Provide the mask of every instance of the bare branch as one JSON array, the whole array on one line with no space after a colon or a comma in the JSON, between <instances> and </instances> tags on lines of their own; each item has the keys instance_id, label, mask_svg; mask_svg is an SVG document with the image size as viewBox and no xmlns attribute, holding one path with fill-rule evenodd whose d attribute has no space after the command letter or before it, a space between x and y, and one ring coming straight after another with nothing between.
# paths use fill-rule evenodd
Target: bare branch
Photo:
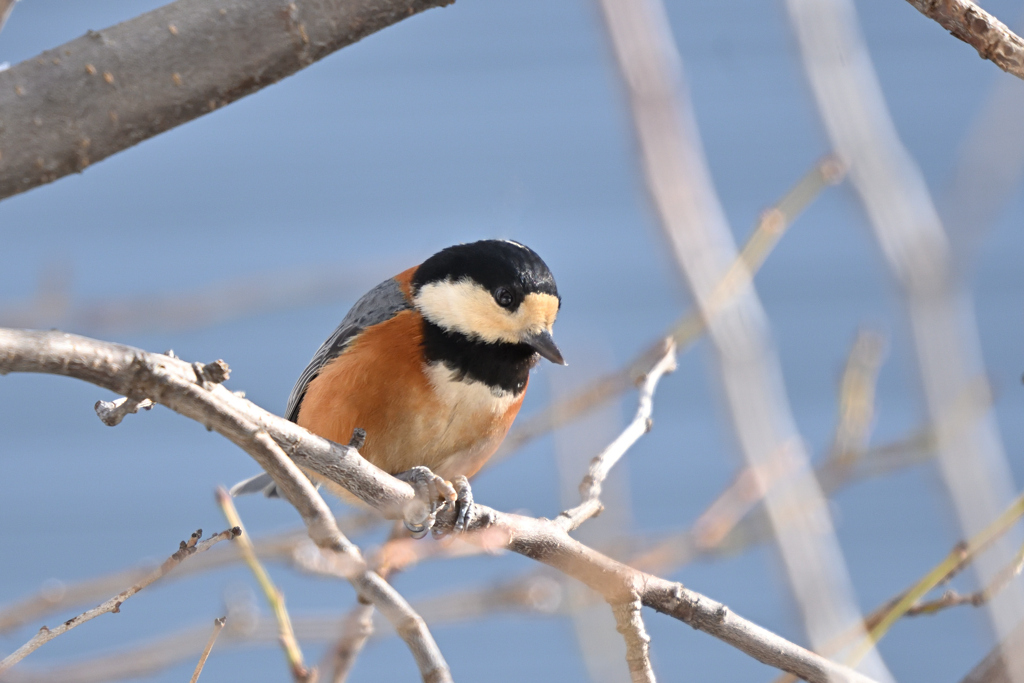
<instances>
[{"instance_id":1,"label":"bare branch","mask_svg":"<svg viewBox=\"0 0 1024 683\"><path fill-rule=\"evenodd\" d=\"M1024 515L1024 494L1022 494L997 518L968 542L965 546L958 546L941 562L891 604L882 610L880 615L873 617L867 639L861 642L847 660L854 663L867 652L870 647L887 633L891 626L933 588L948 580L975 559L979 553L993 545Z\"/></svg>"},{"instance_id":2,"label":"bare branch","mask_svg":"<svg viewBox=\"0 0 1024 683\"><path fill-rule=\"evenodd\" d=\"M350 672L360 652L367 641L373 634L373 605L358 602L351 610L345 619L341 636L329 653L332 666L329 680L333 683L344 683L347 679Z\"/></svg>"},{"instance_id":3,"label":"bare branch","mask_svg":"<svg viewBox=\"0 0 1024 683\"><path fill-rule=\"evenodd\" d=\"M153 566L143 566L70 584L57 581L47 582L37 594L10 604L0 609L0 633L7 632L54 612L71 609L82 604L99 600L106 596L123 590L145 577L153 570ZM218 568L241 560L241 556L234 544L219 547L192 559L164 580L171 581L193 574ZM304 545L310 543L305 532L294 531L254 540L258 552L263 555L288 560Z\"/></svg>"},{"instance_id":4,"label":"bare branch","mask_svg":"<svg viewBox=\"0 0 1024 683\"><path fill-rule=\"evenodd\" d=\"M611 605L616 622L617 629L622 635L626 643L627 653L626 657L631 677L632 683L655 683L655 678L649 658L649 648L650 638L646 631L641 615L641 602L638 595L632 600L622 603L616 603Z\"/></svg>"},{"instance_id":5,"label":"bare branch","mask_svg":"<svg viewBox=\"0 0 1024 683\"><path fill-rule=\"evenodd\" d=\"M936 21L955 37L975 48L981 58L989 60L1005 71L1024 80L1024 40L995 17L969 0L906 0L913 6L926 16Z\"/></svg>"},{"instance_id":6,"label":"bare branch","mask_svg":"<svg viewBox=\"0 0 1024 683\"><path fill-rule=\"evenodd\" d=\"M387 582L368 569L357 549L340 532L330 512L296 462L354 493L386 516L402 520L406 507L421 504L411 487L366 462L355 449L334 444L312 434L297 425L266 412L218 384L205 389L196 384L191 366L180 359L63 333L0 329L0 372L42 372L76 377L134 398L146 396L221 433L248 452L273 478L284 495L299 511L314 542L324 551L336 574L349 580L363 598L373 603L394 626L413 651L425 680L449 680L447 667L422 620ZM579 543L554 522L498 512L479 504L468 530L467 539L490 547L502 538L501 546L554 567L596 589L608 602L623 602L636 590L645 604L717 637L765 663L794 673L812 682L871 680L825 659L735 615L723 605L674 583L637 571ZM437 516L437 529L449 532L454 528L455 512L450 505Z\"/></svg>"},{"instance_id":7,"label":"bare branch","mask_svg":"<svg viewBox=\"0 0 1024 683\"><path fill-rule=\"evenodd\" d=\"M119 612L122 603L172 570L188 557L203 552L222 540L237 537L242 531L236 527L222 532L204 541L199 542L203 531L194 532L188 541L182 541L179 550L170 556L161 566L137 583L96 607L66 621L52 630L44 625L35 636L13 653L0 661L0 673L2 673L47 642L80 625L103 614Z\"/></svg>"},{"instance_id":8,"label":"bare branch","mask_svg":"<svg viewBox=\"0 0 1024 683\"><path fill-rule=\"evenodd\" d=\"M968 604L976 607L985 604L1002 590L1024 570L1024 546L1022 546L1014 560L995 576L990 584L979 590L966 595L962 595L953 590L946 591L941 598L931 601L916 604L907 611L907 616L915 616L925 614L933 614L946 608L961 605Z\"/></svg>"},{"instance_id":9,"label":"bare branch","mask_svg":"<svg viewBox=\"0 0 1024 683\"><path fill-rule=\"evenodd\" d=\"M214 620L214 627L206 646L201 655L190 681L190 683L197 683L197 682L212 649L226 622L227 617L225 616Z\"/></svg>"},{"instance_id":10,"label":"bare branch","mask_svg":"<svg viewBox=\"0 0 1024 683\"><path fill-rule=\"evenodd\" d=\"M566 531L571 531L579 527L583 522L600 513L603 508L600 498L603 482L612 468L631 446L642 436L650 430L653 405L653 395L658 383L663 375L676 370L675 342L669 338L663 341L663 351L661 357L642 381L638 401L639 405L634 419L618 437L597 456L592 460L588 471L580 485L581 503L574 508L564 511L556 518L556 522Z\"/></svg>"},{"instance_id":11,"label":"bare branch","mask_svg":"<svg viewBox=\"0 0 1024 683\"><path fill-rule=\"evenodd\" d=\"M271 84L391 24L429 8L449 4L450 0L277 0L252 3L245 0L180 0L102 31L94 31L0 73L0 109L4 114L0 135L0 199L75 172L146 139L212 111Z\"/></svg>"},{"instance_id":12,"label":"bare branch","mask_svg":"<svg viewBox=\"0 0 1024 683\"><path fill-rule=\"evenodd\" d=\"M253 434L247 450L274 480L282 494L299 512L306 524L310 537L320 548L328 553L335 575L348 580L360 596L376 606L386 616L409 647L420 670L424 683L442 683L451 681L449 669L425 623L390 585L367 567L357 548L342 535L329 509L308 479L290 459L266 431L258 430Z\"/></svg>"},{"instance_id":13,"label":"bare branch","mask_svg":"<svg viewBox=\"0 0 1024 683\"><path fill-rule=\"evenodd\" d=\"M315 681L317 677L316 669L310 669L306 667L301 649L296 639L283 594L272 581L268 573L259 561L254 548L247 535L242 535L238 541L244 560L256 578L270 606L279 625L280 633L280 641L293 678L300 683ZM229 523L244 530L244 526L229 494L223 487L218 487L215 494L217 502Z\"/></svg>"}]
</instances>

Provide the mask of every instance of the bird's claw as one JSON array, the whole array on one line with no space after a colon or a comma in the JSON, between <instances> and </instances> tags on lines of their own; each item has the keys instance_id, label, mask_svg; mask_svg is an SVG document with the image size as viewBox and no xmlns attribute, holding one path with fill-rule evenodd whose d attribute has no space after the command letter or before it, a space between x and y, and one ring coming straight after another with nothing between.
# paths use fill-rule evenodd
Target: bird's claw
<instances>
[{"instance_id":1,"label":"bird's claw","mask_svg":"<svg viewBox=\"0 0 1024 683\"><path fill-rule=\"evenodd\" d=\"M406 510L404 524L414 538L422 538L433 526L437 511L450 502L455 502L458 496L451 484L431 471L428 467L416 466L405 472L399 473L396 477L410 484L416 492L416 498L420 505L414 505Z\"/></svg>"},{"instance_id":2,"label":"bird's claw","mask_svg":"<svg viewBox=\"0 0 1024 683\"><path fill-rule=\"evenodd\" d=\"M476 512L471 488L467 478L461 474L451 482L456 492L454 503L454 522L450 530L455 533L462 533L466 531L474 520ZM435 527L431 530L435 538L443 538L448 532Z\"/></svg>"},{"instance_id":3,"label":"bird's claw","mask_svg":"<svg viewBox=\"0 0 1024 683\"><path fill-rule=\"evenodd\" d=\"M454 529L457 533L465 531L468 527L472 519L474 502L471 488L467 478L461 475L452 482L456 490L456 499L455 503L457 511L457 516Z\"/></svg>"}]
</instances>

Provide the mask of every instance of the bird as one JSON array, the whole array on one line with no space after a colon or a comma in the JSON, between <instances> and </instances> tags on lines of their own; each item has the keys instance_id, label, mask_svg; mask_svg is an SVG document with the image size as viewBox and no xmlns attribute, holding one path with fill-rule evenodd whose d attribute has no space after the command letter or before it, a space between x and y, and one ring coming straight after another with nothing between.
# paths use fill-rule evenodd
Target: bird
<instances>
[{"instance_id":1,"label":"bird","mask_svg":"<svg viewBox=\"0 0 1024 683\"><path fill-rule=\"evenodd\" d=\"M346 443L362 429L366 436L359 450L364 458L388 473L412 482L429 470L456 491L456 531L464 530L470 518L473 501L468 479L478 472L501 444L519 411L529 383L530 370L543 358L560 365L566 364L553 336L553 325L562 304L551 270L536 252L517 241L490 239L450 246L371 289L359 299L301 373L288 398L285 417L317 435L338 443ZM265 472L231 487L233 496L261 491L268 496L278 495L272 480ZM355 498L340 486L308 472L309 477L349 502ZM426 525L405 522L416 537L426 534Z\"/></svg>"}]
</instances>

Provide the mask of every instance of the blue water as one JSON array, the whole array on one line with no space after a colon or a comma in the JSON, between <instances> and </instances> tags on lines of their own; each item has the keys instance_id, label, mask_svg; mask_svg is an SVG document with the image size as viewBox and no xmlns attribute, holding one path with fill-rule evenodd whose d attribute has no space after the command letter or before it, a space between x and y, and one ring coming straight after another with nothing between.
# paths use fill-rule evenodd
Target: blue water
<instances>
[{"instance_id":1,"label":"blue water","mask_svg":"<svg viewBox=\"0 0 1024 683\"><path fill-rule=\"evenodd\" d=\"M359 284L314 301L203 327L69 329L202 361L225 358L232 367L231 385L270 410L281 411L293 380L354 299L372 285L450 243L492 236L514 237L537 249L555 272L564 303L556 334L567 358L627 360L686 309L688 297L656 225L637 168L629 122L595 7L584 1L459 2L385 30L255 95L108 159L81 174L0 202L0 308L29 300L42 273L60 267L70 273L74 305L191 291L247 276L352 268ZM95 419L91 405L106 392L65 378L10 375L0 385L0 604L31 594L48 578L77 580L167 555L193 528L223 528L211 491L256 471L247 455L202 427L159 407L110 429ZM906 321L900 300L849 188L829 189L794 226L757 279L772 324L797 422L814 453L826 449L834 426L836 382L858 327L879 328L891 341L879 385L876 444L903 436L920 425L924 414ZM737 238L828 149L805 84L781 3L697 0L668 3L714 179ZM955 168L959 141L1001 73L904 2L859 2L866 36L898 129L938 196ZM654 430L627 457L634 532L651 535L687 527L729 481L739 459L704 343L696 346L663 385L656 401ZM931 465L851 486L834 498L838 531L862 606L868 610L922 575L959 539L942 485ZM1013 196L985 239L970 277L1002 434L1018 481L1022 481L1024 339L1021 196ZM569 619L497 614L476 624L433 629L457 680L587 680ZM209 620L222 613L225 590L252 584L247 572L237 568L146 590L123 608L61 637L26 659L25 668L56 665ZM898 624L882 645L883 655L901 681L958 681L992 645L982 614L963 608ZM725 560L688 566L672 576L771 629L802 642L803 635L772 550L757 549ZM159 2L34 0L19 4L0 36L0 61L18 62L54 45L136 15ZM772 671L715 640L668 618L649 614L654 666L662 680L771 680ZM477 500L501 509L556 515L560 498L552 439L544 439L476 479ZM426 565L398 578L397 587L413 601L529 571L533 563L509 555ZM203 680L284 680L288 674L277 648L215 653ZM272 566L294 613L341 613L353 599L347 586L312 580ZM358 663L354 680L415 680L415 666L400 640L370 645ZM251 498L238 505L251 530L258 535L296 525L296 515L281 504ZM561 369L538 369L523 414L542 410ZM15 649L40 623L0 637L0 653ZM150 679L169 683L189 676L191 660ZM1012 22L1021 8L1004 0L985 7ZM623 422L634 406L629 396L620 404ZM308 644L314 662L323 646Z\"/></svg>"}]
</instances>

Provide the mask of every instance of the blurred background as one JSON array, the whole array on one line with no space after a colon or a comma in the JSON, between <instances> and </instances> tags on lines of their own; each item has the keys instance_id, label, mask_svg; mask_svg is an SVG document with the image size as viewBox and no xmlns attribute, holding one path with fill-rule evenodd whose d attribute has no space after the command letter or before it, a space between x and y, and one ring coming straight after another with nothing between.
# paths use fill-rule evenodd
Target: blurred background
<instances>
[{"instance_id":1,"label":"blurred background","mask_svg":"<svg viewBox=\"0 0 1024 683\"><path fill-rule=\"evenodd\" d=\"M357 297L379 282L455 242L502 236L527 243L549 263L564 300L555 333L570 367L539 366L520 419L635 356L690 308L687 290L645 191L625 95L596 3L580 0L458 1L391 26L273 86L59 181L0 202L0 326L61 329L205 362L223 357L233 370L228 386L280 414L295 378ZM110 429L95 417L93 402L112 397L91 385L53 376L8 375L0 383L0 604L169 555L197 526L209 532L226 527L212 492L258 471L247 455L220 437L159 406ZM874 329L886 339L870 444L882 446L918 435L928 422L907 312L855 195L847 184L827 189L794 224L757 277L800 435L816 459L832 448L842 368L859 329ZM831 148L813 102L784 5L733 0L667 0L668 18L682 56L697 122L715 185L737 240ZM606 515L590 523L603 539L652 539L690 527L734 477L742 462L706 341L686 352L656 394L653 429L613 472ZM959 207L942 205L964 164L963 143L995 94L1024 87L901 0L857 2L865 38L898 132L947 218ZM926 453L920 464L853 483L830 497L830 507L860 607L866 613L919 578L962 538L945 486ZM1014 182L979 211L946 227L973 301L998 427L1016 481L1024 480L1024 425L1021 194ZM566 584L539 610L497 610L470 622L431 624L456 680L622 680L626 664L615 654L603 675L590 637L622 646L606 609L583 621L567 614L575 589ZM237 565L149 588L124 607L48 644L18 667L25 674L121 651L210 621L241 602L268 614L247 569ZM618 432L635 409L634 392L582 422L532 443L474 480L476 500L496 508L552 517L572 499L587 460ZM663 572L789 639L807 642L774 549L758 544ZM899 622L879 647L896 679L958 682L994 644L984 611L962 607ZM0 34L0 62L14 63L162 4L157 0L23 0ZM665 680L771 680L776 672L712 638L646 611L655 671ZM423 563L394 581L409 601L458 601L455 591L491 586L537 569L529 559L508 554ZM341 617L354 600L349 585L307 577L271 561L293 617ZM270 642L258 646L218 645L203 675L208 680L287 680L280 649ZM352 680L418 680L415 664L401 640L390 636L367 645ZM282 502L252 496L237 503L253 537L298 527L298 515ZM82 612L77 608L0 634L0 652L13 651L41 626ZM145 680L182 681L196 664L191 656ZM1018 2L985 2L986 8L1011 25L1022 10ZM335 636L302 640L314 664ZM379 529L354 537L366 549L383 538ZM973 589L969 574L955 585Z\"/></svg>"}]
</instances>

